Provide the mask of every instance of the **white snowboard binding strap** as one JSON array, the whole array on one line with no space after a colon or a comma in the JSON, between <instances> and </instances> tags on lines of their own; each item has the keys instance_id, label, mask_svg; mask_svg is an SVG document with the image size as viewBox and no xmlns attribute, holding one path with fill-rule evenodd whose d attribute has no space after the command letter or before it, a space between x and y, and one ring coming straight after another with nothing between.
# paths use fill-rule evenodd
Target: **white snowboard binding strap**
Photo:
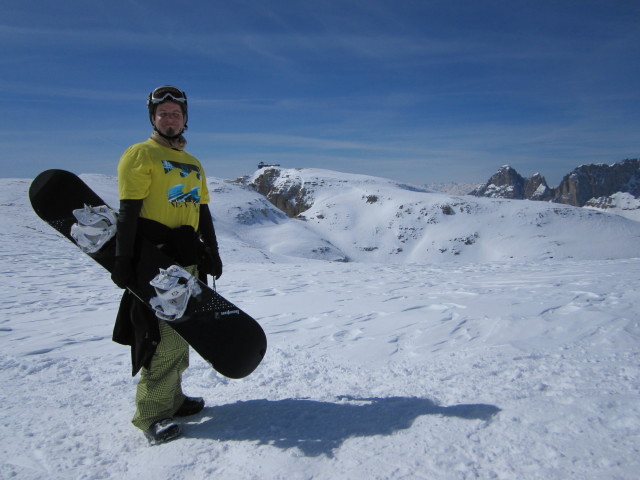
<instances>
[{"instance_id":1,"label":"white snowboard binding strap","mask_svg":"<svg viewBox=\"0 0 640 480\"><path fill-rule=\"evenodd\" d=\"M72 212L78 223L73 224L70 234L82 250L86 253L95 253L116 234L117 213L106 205L94 207L86 205L81 209L77 209Z\"/></svg>"},{"instance_id":2,"label":"white snowboard binding strap","mask_svg":"<svg viewBox=\"0 0 640 480\"><path fill-rule=\"evenodd\" d=\"M175 321L180 319L186 310L190 298L200 295L201 289L196 278L182 268L176 265L173 265L165 270L160 268L160 272L150 283L155 289L157 296L151 299L150 303L155 312L157 317L166 321Z\"/></svg>"}]
</instances>

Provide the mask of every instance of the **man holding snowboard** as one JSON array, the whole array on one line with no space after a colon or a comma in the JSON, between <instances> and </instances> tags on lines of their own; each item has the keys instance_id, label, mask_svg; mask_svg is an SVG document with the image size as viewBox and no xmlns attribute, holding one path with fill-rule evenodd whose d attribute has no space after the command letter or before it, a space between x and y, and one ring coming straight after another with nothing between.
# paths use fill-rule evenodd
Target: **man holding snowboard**
<instances>
[{"instance_id":1,"label":"man holding snowboard","mask_svg":"<svg viewBox=\"0 0 640 480\"><path fill-rule=\"evenodd\" d=\"M157 88L149 94L147 102L150 121L154 129L150 138L127 149L121 157L118 167L118 186L120 201L116 242L116 258L112 279L122 289L134 282L137 245L140 238L145 238L161 248L193 275L203 277L209 274L218 279L222 273L222 265L209 207L209 193L203 168L199 161L184 150L186 143L183 133L187 128L188 113L186 93L173 86L166 85ZM116 342L131 346L133 375L140 371L141 375L136 394L136 411L131 423L143 431L150 443L155 444L170 440L180 435L180 427L173 418L197 414L204 406L204 399L185 396L181 387L182 374L189 364L189 345L164 321L159 319L153 311L125 290L116 321L113 338Z\"/></svg>"}]
</instances>

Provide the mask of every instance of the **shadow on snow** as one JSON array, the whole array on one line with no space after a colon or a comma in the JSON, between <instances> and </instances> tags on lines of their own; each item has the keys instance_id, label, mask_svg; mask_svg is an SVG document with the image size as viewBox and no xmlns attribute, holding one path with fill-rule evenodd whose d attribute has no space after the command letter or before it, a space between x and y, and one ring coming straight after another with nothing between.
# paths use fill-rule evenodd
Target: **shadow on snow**
<instances>
[{"instance_id":1,"label":"shadow on snow","mask_svg":"<svg viewBox=\"0 0 640 480\"><path fill-rule=\"evenodd\" d=\"M200 418L212 417L197 425L193 425L185 429L185 436L193 438L208 438L220 441L256 441L263 445L270 445L283 449L297 448L306 456L313 457L321 455L333 456L333 451L349 438L392 434L398 431L409 429L417 417L424 415L437 415L472 420L488 421L501 410L497 406L482 404L470 404L442 407L427 399L411 397L361 398L341 396L336 403L301 399L289 399L273 401L264 399L239 402L232 404L205 408Z\"/></svg>"}]
</instances>

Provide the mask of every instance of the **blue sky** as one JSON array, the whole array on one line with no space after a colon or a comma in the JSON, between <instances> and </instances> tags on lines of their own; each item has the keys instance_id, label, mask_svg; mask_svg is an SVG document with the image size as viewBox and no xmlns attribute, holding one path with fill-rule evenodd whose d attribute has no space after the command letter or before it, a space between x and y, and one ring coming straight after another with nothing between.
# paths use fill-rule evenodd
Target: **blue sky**
<instances>
[{"instance_id":1,"label":"blue sky","mask_svg":"<svg viewBox=\"0 0 640 480\"><path fill-rule=\"evenodd\" d=\"M0 0L0 80L2 168L3 177L32 177L46 168L65 168L80 173L115 173L118 158L128 145L146 139L150 132L145 103L147 92L161 84L175 84L188 92L190 111L187 149L202 161L209 176L231 179L254 172L259 162L278 163L285 167L313 167L381 176L415 184L450 181L481 182L507 163L526 177L540 171L554 187L568 171L583 163L611 163L640 156L640 0L540 0L536 1L468 0L306 0L220 0L173 2L161 0L62 0Z\"/></svg>"}]
</instances>

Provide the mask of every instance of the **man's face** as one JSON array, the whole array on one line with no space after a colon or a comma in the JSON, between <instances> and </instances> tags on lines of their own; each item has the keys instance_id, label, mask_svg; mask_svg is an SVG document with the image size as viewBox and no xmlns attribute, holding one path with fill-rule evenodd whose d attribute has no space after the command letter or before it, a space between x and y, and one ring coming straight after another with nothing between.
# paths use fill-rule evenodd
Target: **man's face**
<instances>
[{"instance_id":1,"label":"man's face","mask_svg":"<svg viewBox=\"0 0 640 480\"><path fill-rule=\"evenodd\" d=\"M172 137L181 133L184 128L184 119L180 105L171 101L167 101L159 105L156 109L154 120L155 127L159 132L168 137Z\"/></svg>"}]
</instances>

